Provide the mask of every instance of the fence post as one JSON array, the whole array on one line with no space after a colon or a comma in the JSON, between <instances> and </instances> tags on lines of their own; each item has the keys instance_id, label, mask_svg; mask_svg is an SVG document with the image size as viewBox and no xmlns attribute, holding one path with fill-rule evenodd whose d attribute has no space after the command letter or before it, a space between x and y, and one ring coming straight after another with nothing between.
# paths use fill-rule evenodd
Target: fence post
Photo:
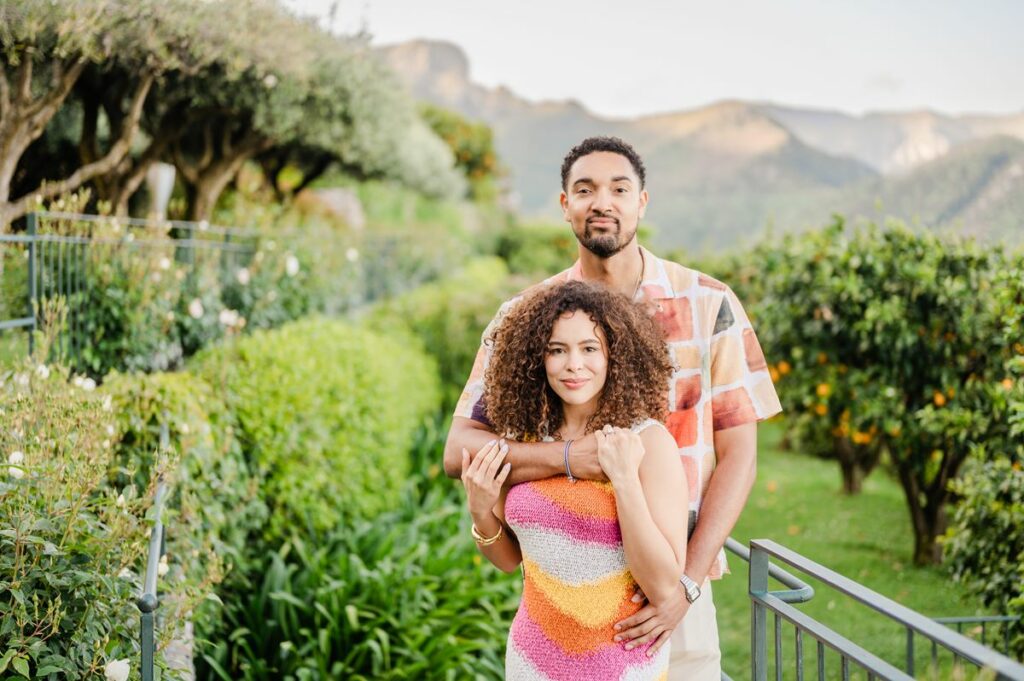
<instances>
[{"instance_id":1,"label":"fence post","mask_svg":"<svg viewBox=\"0 0 1024 681\"><path fill-rule=\"evenodd\" d=\"M26 217L28 241L28 287L29 309L33 322L29 332L28 347L30 356L34 351L34 339L38 321L37 313L36 270L36 250L37 216L36 212L30 212Z\"/></svg>"},{"instance_id":2,"label":"fence post","mask_svg":"<svg viewBox=\"0 0 1024 681\"><path fill-rule=\"evenodd\" d=\"M765 606L756 599L752 599L751 632L751 678L755 681L767 681L767 612ZM768 590L769 564L769 556L761 549L756 546L752 546L750 552L749 583L749 592L751 596L764 596Z\"/></svg>"}]
</instances>

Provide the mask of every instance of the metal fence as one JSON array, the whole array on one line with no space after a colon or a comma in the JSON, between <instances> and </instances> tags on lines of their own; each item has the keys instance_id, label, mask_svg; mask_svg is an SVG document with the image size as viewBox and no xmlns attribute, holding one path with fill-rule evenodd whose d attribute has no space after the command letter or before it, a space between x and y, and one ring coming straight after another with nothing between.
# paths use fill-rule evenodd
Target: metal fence
<instances>
[{"instance_id":1,"label":"metal fence","mask_svg":"<svg viewBox=\"0 0 1024 681\"><path fill-rule=\"evenodd\" d=\"M914 637L923 637L931 645L933 674L943 661L940 656L941 650L954 677L962 679L968 665L997 679L1024 681L1024 666L987 646L971 639L864 586L770 540L760 539L750 541L749 593L752 604L751 636L752 656L752 678L756 681L767 681L771 671L777 681L785 678L804 679L808 659L815 658L811 674L822 680L835 677L835 672L828 668L827 654L829 650L839 657L838 676L845 681L853 676L865 675L869 681L876 679L910 680L925 670L915 669ZM772 564L772 558L873 609L905 630L907 638L907 653L902 669L867 650L793 606L794 586L786 591L769 591L769 578L778 567ZM790 652L785 653L783 621L792 626L794 632Z\"/></svg>"},{"instance_id":2,"label":"metal fence","mask_svg":"<svg viewBox=\"0 0 1024 681\"><path fill-rule=\"evenodd\" d=\"M302 313L341 314L370 302L409 290L445 272L463 255L425 247L395 234L370 232L341 235L328 226L266 230L213 225L203 222L161 221L49 212L29 213L23 233L0 233L0 331L29 331L18 340L0 332L0 359L32 352L34 333L44 324L44 311L53 301L62 301L64 315L52 349L58 359L75 367L85 365L88 348L110 339L111 333L90 309L102 304L116 309L118 290L103 291L100 274L112 264L135 269L146 277L144 288L168 287L173 283L158 277L178 274L177 290L206 295L213 289L225 290L241 281L242 274L259 267L272 252L282 264L277 268L290 272L301 270L309 277L302 295L316 294L316 299ZM176 367L188 349L153 350L152 363L115 368L156 370ZM265 326L288 320L266 321Z\"/></svg>"}]
</instances>

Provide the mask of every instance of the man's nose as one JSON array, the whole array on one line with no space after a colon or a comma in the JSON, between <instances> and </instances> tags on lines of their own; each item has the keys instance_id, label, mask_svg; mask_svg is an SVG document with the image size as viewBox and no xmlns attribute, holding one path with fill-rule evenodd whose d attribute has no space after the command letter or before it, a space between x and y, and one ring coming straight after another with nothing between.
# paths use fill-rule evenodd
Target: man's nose
<instances>
[{"instance_id":1,"label":"man's nose","mask_svg":"<svg viewBox=\"0 0 1024 681\"><path fill-rule=\"evenodd\" d=\"M612 209L612 196L610 192L602 189L597 189L594 194L594 198L592 206L593 210L598 213L603 214Z\"/></svg>"}]
</instances>

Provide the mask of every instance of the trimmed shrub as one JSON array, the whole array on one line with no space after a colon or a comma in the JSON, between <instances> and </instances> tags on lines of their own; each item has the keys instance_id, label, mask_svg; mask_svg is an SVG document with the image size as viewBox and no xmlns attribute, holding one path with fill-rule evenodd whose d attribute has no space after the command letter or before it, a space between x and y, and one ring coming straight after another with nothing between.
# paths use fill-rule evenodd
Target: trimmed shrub
<instances>
[{"instance_id":1,"label":"trimmed shrub","mask_svg":"<svg viewBox=\"0 0 1024 681\"><path fill-rule=\"evenodd\" d=\"M194 372L222 391L222 400L235 416L240 442L253 470L262 482L262 492L271 512L270 537L285 538L297 527L316 533L336 526L345 518L369 516L395 505L408 472L408 448L425 415L438 407L438 389L434 363L413 345L398 338L375 334L340 321L312 318L214 347L195 357Z\"/></svg>"},{"instance_id":2,"label":"trimmed shrub","mask_svg":"<svg viewBox=\"0 0 1024 681\"><path fill-rule=\"evenodd\" d=\"M426 351L437 360L444 393L444 409L454 408L468 377L481 341L481 334L502 303L523 288L523 281L510 278L506 265L499 258L482 258L473 261L455 275L423 286L402 296L387 301L376 307L366 320L369 327L387 334L400 333L403 327L408 328L421 342Z\"/></svg>"}]
</instances>

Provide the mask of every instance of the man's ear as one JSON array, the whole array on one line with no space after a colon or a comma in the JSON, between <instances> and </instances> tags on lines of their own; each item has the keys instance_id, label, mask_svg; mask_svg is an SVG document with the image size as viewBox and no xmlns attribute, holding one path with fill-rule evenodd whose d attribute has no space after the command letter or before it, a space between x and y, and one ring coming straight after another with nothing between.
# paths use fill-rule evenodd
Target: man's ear
<instances>
[{"instance_id":1,"label":"man's ear","mask_svg":"<svg viewBox=\"0 0 1024 681\"><path fill-rule=\"evenodd\" d=\"M649 197L648 193L646 189L641 191L639 199L639 206L638 217L643 219L645 212Z\"/></svg>"},{"instance_id":2,"label":"man's ear","mask_svg":"<svg viewBox=\"0 0 1024 681\"><path fill-rule=\"evenodd\" d=\"M560 192L559 200L563 213L563 217L566 222L571 222L568 210L568 199L567 194L564 190Z\"/></svg>"}]
</instances>

